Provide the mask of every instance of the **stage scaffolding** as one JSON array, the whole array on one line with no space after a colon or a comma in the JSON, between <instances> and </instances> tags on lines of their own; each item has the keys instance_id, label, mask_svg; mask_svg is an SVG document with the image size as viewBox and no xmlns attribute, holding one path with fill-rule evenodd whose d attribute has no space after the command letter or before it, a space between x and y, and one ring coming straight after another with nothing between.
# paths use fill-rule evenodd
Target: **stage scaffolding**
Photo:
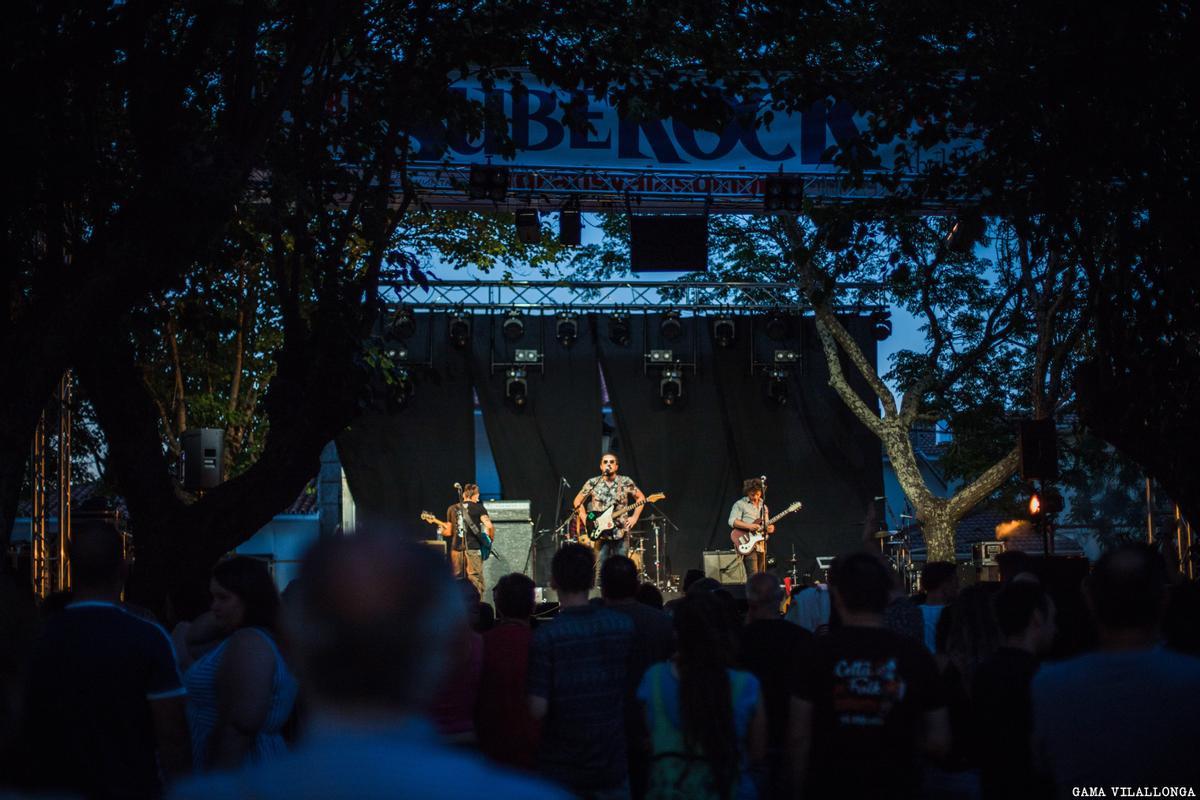
<instances>
[{"instance_id":1,"label":"stage scaffolding","mask_svg":"<svg viewBox=\"0 0 1200 800\"><path fill-rule=\"evenodd\" d=\"M44 598L57 591L70 589L69 550L71 523L72 489L71 471L73 379L72 371L68 370L63 375L55 392L51 408L44 410L36 427L31 450L31 577L34 590L38 597ZM53 463L58 472L54 487L58 492L57 532L52 535L49 529L49 500L51 485L49 477ZM56 443L56 454L51 452L50 442Z\"/></svg>"},{"instance_id":2,"label":"stage scaffolding","mask_svg":"<svg viewBox=\"0 0 1200 800\"><path fill-rule=\"evenodd\" d=\"M430 281L422 287L400 272L385 271L381 279L381 296L387 309L407 307L417 310L453 310L458 309L492 311L511 310L557 312L569 310L579 312L647 311L677 310L685 314L723 314L784 312L795 314L809 313L811 309L795 283L635 281ZM838 289L857 293L864 302L834 306L837 313L860 313L886 310L880 285L869 283L844 283Z\"/></svg>"}]
</instances>

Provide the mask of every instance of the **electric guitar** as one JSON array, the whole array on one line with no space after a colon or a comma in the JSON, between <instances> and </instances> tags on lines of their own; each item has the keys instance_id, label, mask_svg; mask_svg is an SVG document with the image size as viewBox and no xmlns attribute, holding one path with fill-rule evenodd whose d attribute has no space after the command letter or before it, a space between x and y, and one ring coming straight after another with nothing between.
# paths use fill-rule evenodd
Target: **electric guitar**
<instances>
[{"instance_id":1,"label":"electric guitar","mask_svg":"<svg viewBox=\"0 0 1200 800\"><path fill-rule=\"evenodd\" d=\"M589 512L586 516L587 534L593 540L620 540L625 533L615 520L646 503L652 504L666 498L666 494L660 492L649 495L643 500L623 505L612 505L600 512Z\"/></svg>"},{"instance_id":2,"label":"electric guitar","mask_svg":"<svg viewBox=\"0 0 1200 800\"><path fill-rule=\"evenodd\" d=\"M795 501L780 513L772 517L757 531L740 530L735 528L730 530L730 538L739 554L746 555L750 553L758 542L767 539L766 529L784 517L800 509L803 504L799 501Z\"/></svg>"},{"instance_id":3,"label":"electric guitar","mask_svg":"<svg viewBox=\"0 0 1200 800\"><path fill-rule=\"evenodd\" d=\"M481 560L486 561L491 555L493 540L481 526L479 532ZM419 515L421 519L426 522L437 526L441 529L450 524L439 519L430 512L424 511ZM451 528L453 532L452 524Z\"/></svg>"}]
</instances>

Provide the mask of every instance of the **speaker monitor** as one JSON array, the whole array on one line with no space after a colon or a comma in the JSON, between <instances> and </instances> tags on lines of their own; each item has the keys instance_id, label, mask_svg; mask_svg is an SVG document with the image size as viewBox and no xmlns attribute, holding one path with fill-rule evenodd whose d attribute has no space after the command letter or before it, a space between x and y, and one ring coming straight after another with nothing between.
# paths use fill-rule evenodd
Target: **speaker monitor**
<instances>
[{"instance_id":1,"label":"speaker monitor","mask_svg":"<svg viewBox=\"0 0 1200 800\"><path fill-rule=\"evenodd\" d=\"M180 437L182 454L181 482L184 489L191 490L215 488L223 481L223 464L224 430L214 428L198 428L184 431Z\"/></svg>"},{"instance_id":2,"label":"speaker monitor","mask_svg":"<svg viewBox=\"0 0 1200 800\"><path fill-rule=\"evenodd\" d=\"M631 270L635 272L666 271L702 271L708 268L708 246L707 217L697 215L633 215L629 217L631 238Z\"/></svg>"},{"instance_id":3,"label":"speaker monitor","mask_svg":"<svg viewBox=\"0 0 1200 800\"><path fill-rule=\"evenodd\" d=\"M491 501L483 503L495 527L495 537L491 556L483 565L485 589L484 602L492 603L491 591L502 576L515 572L532 576L532 563L529 556L533 530L529 501Z\"/></svg>"},{"instance_id":4,"label":"speaker monitor","mask_svg":"<svg viewBox=\"0 0 1200 800\"><path fill-rule=\"evenodd\" d=\"M1056 431L1053 419L1021 420L1019 428L1020 465L1022 478L1026 480L1055 481L1058 477Z\"/></svg>"},{"instance_id":5,"label":"speaker monitor","mask_svg":"<svg viewBox=\"0 0 1200 800\"><path fill-rule=\"evenodd\" d=\"M723 584L744 584L746 579L743 556L733 549L725 551L703 551L703 566L705 577L713 578Z\"/></svg>"}]
</instances>

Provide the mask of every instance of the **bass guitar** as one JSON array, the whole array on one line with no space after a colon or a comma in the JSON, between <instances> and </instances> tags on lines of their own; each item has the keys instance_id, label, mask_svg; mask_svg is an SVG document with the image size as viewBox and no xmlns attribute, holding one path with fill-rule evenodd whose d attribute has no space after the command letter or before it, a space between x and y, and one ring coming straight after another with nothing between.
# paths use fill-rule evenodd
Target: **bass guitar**
<instances>
[{"instance_id":1,"label":"bass guitar","mask_svg":"<svg viewBox=\"0 0 1200 800\"><path fill-rule=\"evenodd\" d=\"M666 494L660 492L649 495L643 500L623 505L613 505L599 512L588 512L586 519L587 535L593 540L619 540L624 535L624 531L616 520L631 511L647 503L652 504L666 498Z\"/></svg>"},{"instance_id":2,"label":"bass guitar","mask_svg":"<svg viewBox=\"0 0 1200 800\"><path fill-rule=\"evenodd\" d=\"M731 529L730 534L731 541L740 555L748 555L754 548L757 543L766 539L766 529L784 517L802 508L802 503L796 500L780 513L770 518L759 530L751 531L736 529Z\"/></svg>"},{"instance_id":3,"label":"bass guitar","mask_svg":"<svg viewBox=\"0 0 1200 800\"><path fill-rule=\"evenodd\" d=\"M486 531L479 527L478 533L481 545L480 550L481 560L486 561L491 554L493 541ZM435 525L439 527L439 532L447 526L453 527L450 523L440 520L430 512L424 511L420 513L420 518L427 523Z\"/></svg>"}]
</instances>

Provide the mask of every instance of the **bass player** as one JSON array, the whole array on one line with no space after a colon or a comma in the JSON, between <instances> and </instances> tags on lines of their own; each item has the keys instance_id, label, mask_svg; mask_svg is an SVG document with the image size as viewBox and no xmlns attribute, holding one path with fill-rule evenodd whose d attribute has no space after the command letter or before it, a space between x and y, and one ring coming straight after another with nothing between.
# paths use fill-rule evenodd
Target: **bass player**
<instances>
[{"instance_id":1,"label":"bass player","mask_svg":"<svg viewBox=\"0 0 1200 800\"><path fill-rule=\"evenodd\" d=\"M774 532L775 525L768 525L763 531L764 525L769 518L768 510L765 504L765 482L760 478L750 478L743 482L744 497L736 501L731 508L728 523L733 529L753 533L761 531L768 535ZM743 557L743 561L747 578L758 572L765 572L767 568L765 538L754 545L754 549Z\"/></svg>"},{"instance_id":2,"label":"bass player","mask_svg":"<svg viewBox=\"0 0 1200 800\"><path fill-rule=\"evenodd\" d=\"M446 514L447 521L441 527L441 535L449 540L449 556L453 578L469 580L479 592L484 597L484 586L481 549L485 546L480 537L486 535L489 542L495 539L495 529L486 509L480 501L480 492L477 484L467 483L461 490L461 501L450 506Z\"/></svg>"},{"instance_id":3,"label":"bass player","mask_svg":"<svg viewBox=\"0 0 1200 800\"><path fill-rule=\"evenodd\" d=\"M600 463L601 473L585 482L571 504L580 522L585 525L588 512L598 514L611 507L643 502L647 499L631 478L618 474L619 460L613 452L607 452L602 455ZM597 570L612 555L628 555L629 545L629 533L637 523L644 505L636 505L624 520L615 520L617 524L610 536L603 537L599 542L599 553L596 562Z\"/></svg>"}]
</instances>

